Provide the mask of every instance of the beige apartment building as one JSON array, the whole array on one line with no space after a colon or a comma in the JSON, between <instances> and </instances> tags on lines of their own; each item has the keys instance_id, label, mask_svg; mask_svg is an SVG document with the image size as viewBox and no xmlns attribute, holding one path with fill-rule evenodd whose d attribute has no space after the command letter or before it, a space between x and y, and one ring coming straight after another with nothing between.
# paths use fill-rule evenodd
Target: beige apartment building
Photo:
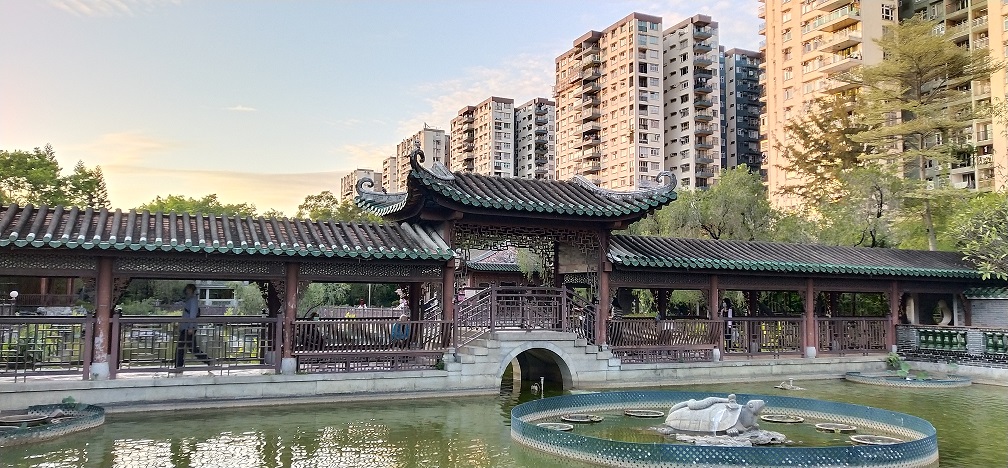
<instances>
[{"instance_id":1,"label":"beige apartment building","mask_svg":"<svg viewBox=\"0 0 1008 468\"><path fill-rule=\"evenodd\" d=\"M765 92L765 105L761 123L761 133L764 137L759 148L765 155L763 166L765 171L771 201L778 207L796 206L797 201L782 196L779 191L784 187L798 182L794 175L781 169L787 164L780 149L786 142L785 126L789 120L800 117L808 110L809 103L818 98L832 94L857 93L854 86L836 79L837 75L860 65L878 63L882 58L882 52L872 40L881 36L885 27L897 21L898 0L762 0L758 15L766 21L760 27L760 34L766 37L761 47L764 57L763 83Z\"/></svg>"},{"instance_id":2,"label":"beige apartment building","mask_svg":"<svg viewBox=\"0 0 1008 468\"><path fill-rule=\"evenodd\" d=\"M448 165L451 157L450 136L442 129L432 128L425 125L423 129L403 140L397 145L396 150L395 164L397 168L394 185L386 186L387 190L391 192L402 192L406 190L405 184L409 173L411 169L409 155L418 144L423 151L425 156L423 164L427 168L436 161ZM387 159L384 165L391 162Z\"/></svg>"},{"instance_id":3,"label":"beige apartment building","mask_svg":"<svg viewBox=\"0 0 1008 468\"><path fill-rule=\"evenodd\" d=\"M663 106L662 69L662 18L633 12L602 31L590 31L575 40L572 48L555 59L556 75L554 94L557 109L556 178L563 181L580 174L602 187L617 190L633 190L657 185L655 176L664 169L664 129L661 123Z\"/></svg>"},{"instance_id":4,"label":"beige apartment building","mask_svg":"<svg viewBox=\"0 0 1008 468\"><path fill-rule=\"evenodd\" d=\"M694 15L666 29L663 34L664 94L664 121L665 167L676 176L682 189L706 189L713 186L721 171L723 154L721 140L722 100L719 72L719 50L718 23L705 15ZM661 128L659 119L651 121Z\"/></svg>"},{"instance_id":5,"label":"beige apartment building","mask_svg":"<svg viewBox=\"0 0 1008 468\"><path fill-rule=\"evenodd\" d=\"M452 157L449 168L454 172L472 172L484 175L504 177L514 177L514 99L491 96L479 104L462 108L451 122Z\"/></svg>"},{"instance_id":6,"label":"beige apartment building","mask_svg":"<svg viewBox=\"0 0 1008 468\"><path fill-rule=\"evenodd\" d=\"M514 108L514 128L515 176L519 178L542 179L554 179L555 175L556 133L556 123L555 118L556 112L555 102L545 98L536 98Z\"/></svg>"},{"instance_id":7,"label":"beige apartment building","mask_svg":"<svg viewBox=\"0 0 1008 468\"><path fill-rule=\"evenodd\" d=\"M357 181L363 178L370 178L374 183L376 189L382 182L382 173L369 169L359 169L354 170L340 178L340 187L339 200L352 199L356 196L356 187Z\"/></svg>"},{"instance_id":8,"label":"beige apartment building","mask_svg":"<svg viewBox=\"0 0 1008 468\"><path fill-rule=\"evenodd\" d=\"M382 167L382 180L380 185L388 190L397 191L399 186L398 181L398 158L394 155L383 160Z\"/></svg>"}]
</instances>

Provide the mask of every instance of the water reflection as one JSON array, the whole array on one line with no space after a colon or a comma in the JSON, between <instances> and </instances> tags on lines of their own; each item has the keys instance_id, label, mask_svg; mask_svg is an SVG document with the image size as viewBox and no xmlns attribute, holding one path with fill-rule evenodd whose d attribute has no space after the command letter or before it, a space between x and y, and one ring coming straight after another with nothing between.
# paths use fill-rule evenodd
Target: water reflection
<instances>
[{"instance_id":1,"label":"water reflection","mask_svg":"<svg viewBox=\"0 0 1008 468\"><path fill-rule=\"evenodd\" d=\"M0 467L90 467L113 468L154 467L251 467L272 468L305 467L541 467L582 466L549 457L511 444L509 429L510 410L516 403L534 398L526 384L503 388L500 398L488 397L296 406L120 415L109 415L103 427L47 443L0 449ZM1007 466L1008 454L1004 446L1008 425L1008 394L1003 387L977 386L946 390L891 389L836 381L799 382L808 391L788 392L773 389L771 383L678 387L682 390L776 394L816 398L882 407L919 416L932 421L938 430L942 466ZM547 386L546 397L560 393L559 389Z\"/></svg>"}]
</instances>

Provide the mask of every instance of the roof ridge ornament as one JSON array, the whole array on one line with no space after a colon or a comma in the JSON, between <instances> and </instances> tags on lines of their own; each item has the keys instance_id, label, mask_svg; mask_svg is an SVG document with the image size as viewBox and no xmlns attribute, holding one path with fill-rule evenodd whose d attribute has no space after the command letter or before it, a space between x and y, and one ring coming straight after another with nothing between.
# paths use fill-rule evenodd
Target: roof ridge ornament
<instances>
[{"instance_id":1,"label":"roof ridge ornament","mask_svg":"<svg viewBox=\"0 0 1008 468\"><path fill-rule=\"evenodd\" d=\"M455 180L455 176L451 172L444 164L439 161L435 161L430 169L422 165L426 158L422 149L421 149L419 141L414 141L414 148L409 157L411 166L414 171L423 171L433 176L438 179L445 181L451 181Z\"/></svg>"},{"instance_id":2,"label":"roof ridge ornament","mask_svg":"<svg viewBox=\"0 0 1008 468\"><path fill-rule=\"evenodd\" d=\"M668 193L673 192L677 185L677 179L674 173L667 171L662 171L656 177L657 180L666 179L666 183L657 187L652 188L627 191L617 191L600 187L581 175L577 175L571 179L572 182L581 185L605 196L613 198L634 198L643 195L648 195L660 193Z\"/></svg>"},{"instance_id":3,"label":"roof ridge ornament","mask_svg":"<svg viewBox=\"0 0 1008 468\"><path fill-rule=\"evenodd\" d=\"M356 184L356 191L359 196L372 200L380 202L393 202L398 201L405 197L406 193L387 193L386 189L382 187L381 191L373 190L375 185L373 179L368 177L365 177L358 180Z\"/></svg>"}]
</instances>

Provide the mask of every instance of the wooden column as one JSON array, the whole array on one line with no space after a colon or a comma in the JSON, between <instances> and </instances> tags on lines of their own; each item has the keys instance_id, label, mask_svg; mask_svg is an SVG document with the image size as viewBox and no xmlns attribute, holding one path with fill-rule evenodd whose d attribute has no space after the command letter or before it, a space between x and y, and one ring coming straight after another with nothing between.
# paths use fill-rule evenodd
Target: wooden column
<instances>
[{"instance_id":1,"label":"wooden column","mask_svg":"<svg viewBox=\"0 0 1008 468\"><path fill-rule=\"evenodd\" d=\"M285 299L283 327L283 351L282 355L284 359L293 358L292 349L293 351L294 322L296 318L297 306L298 280L298 264L294 263L286 263L285 280Z\"/></svg>"},{"instance_id":2,"label":"wooden column","mask_svg":"<svg viewBox=\"0 0 1008 468\"><path fill-rule=\"evenodd\" d=\"M96 280L96 300L93 351L93 357L91 367L93 377L100 380L108 379L110 375L110 367L116 365L114 361L110 362L110 341L117 338L111 336L110 320L111 320L113 288L113 260L109 257L99 257L98 262L98 274Z\"/></svg>"},{"instance_id":3,"label":"wooden column","mask_svg":"<svg viewBox=\"0 0 1008 468\"><path fill-rule=\"evenodd\" d=\"M608 251L608 237L609 231L605 230L601 230L598 235L600 240L598 266L598 304L596 320L595 340L597 345L601 346L607 344L607 329L610 316L612 303L610 295L610 291L609 274L611 270L611 265L608 261L607 255Z\"/></svg>"},{"instance_id":4,"label":"wooden column","mask_svg":"<svg viewBox=\"0 0 1008 468\"><path fill-rule=\"evenodd\" d=\"M710 275L709 282L708 307L709 318L713 320L719 320L722 324L726 324L721 316L720 301L719 280L717 275ZM722 353L724 353L725 347L725 334L723 329L717 336L718 350Z\"/></svg>"},{"instance_id":5,"label":"wooden column","mask_svg":"<svg viewBox=\"0 0 1008 468\"><path fill-rule=\"evenodd\" d=\"M660 317L669 317L669 297L667 289L662 288L657 290L657 297L658 313Z\"/></svg>"},{"instance_id":6,"label":"wooden column","mask_svg":"<svg viewBox=\"0 0 1008 468\"><path fill-rule=\"evenodd\" d=\"M816 357L817 325L814 310L814 305L815 299L813 278L807 278L806 283L804 302L804 333L802 339L802 346L805 357L812 358Z\"/></svg>"},{"instance_id":7,"label":"wooden column","mask_svg":"<svg viewBox=\"0 0 1008 468\"><path fill-rule=\"evenodd\" d=\"M422 294L422 283L412 282L408 284L407 298L408 302L407 307L408 307L410 320L422 320L420 306L422 302L421 298Z\"/></svg>"},{"instance_id":8,"label":"wooden column","mask_svg":"<svg viewBox=\"0 0 1008 468\"><path fill-rule=\"evenodd\" d=\"M900 312L899 307L901 294L898 281L893 280L890 285L890 289L888 294L889 298L889 326L886 331L885 340L885 345L888 351L895 351L896 339L896 326L899 322Z\"/></svg>"}]
</instances>

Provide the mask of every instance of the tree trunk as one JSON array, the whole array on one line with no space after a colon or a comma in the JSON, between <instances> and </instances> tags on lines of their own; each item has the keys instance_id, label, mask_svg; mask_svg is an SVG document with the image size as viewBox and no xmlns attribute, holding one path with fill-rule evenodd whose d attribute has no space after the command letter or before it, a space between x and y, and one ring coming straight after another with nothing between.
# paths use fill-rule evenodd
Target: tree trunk
<instances>
[{"instance_id":1,"label":"tree trunk","mask_svg":"<svg viewBox=\"0 0 1008 468\"><path fill-rule=\"evenodd\" d=\"M922 215L927 233L929 249L931 251L937 251L937 242L933 222L930 200L925 198L924 201L924 211Z\"/></svg>"}]
</instances>

